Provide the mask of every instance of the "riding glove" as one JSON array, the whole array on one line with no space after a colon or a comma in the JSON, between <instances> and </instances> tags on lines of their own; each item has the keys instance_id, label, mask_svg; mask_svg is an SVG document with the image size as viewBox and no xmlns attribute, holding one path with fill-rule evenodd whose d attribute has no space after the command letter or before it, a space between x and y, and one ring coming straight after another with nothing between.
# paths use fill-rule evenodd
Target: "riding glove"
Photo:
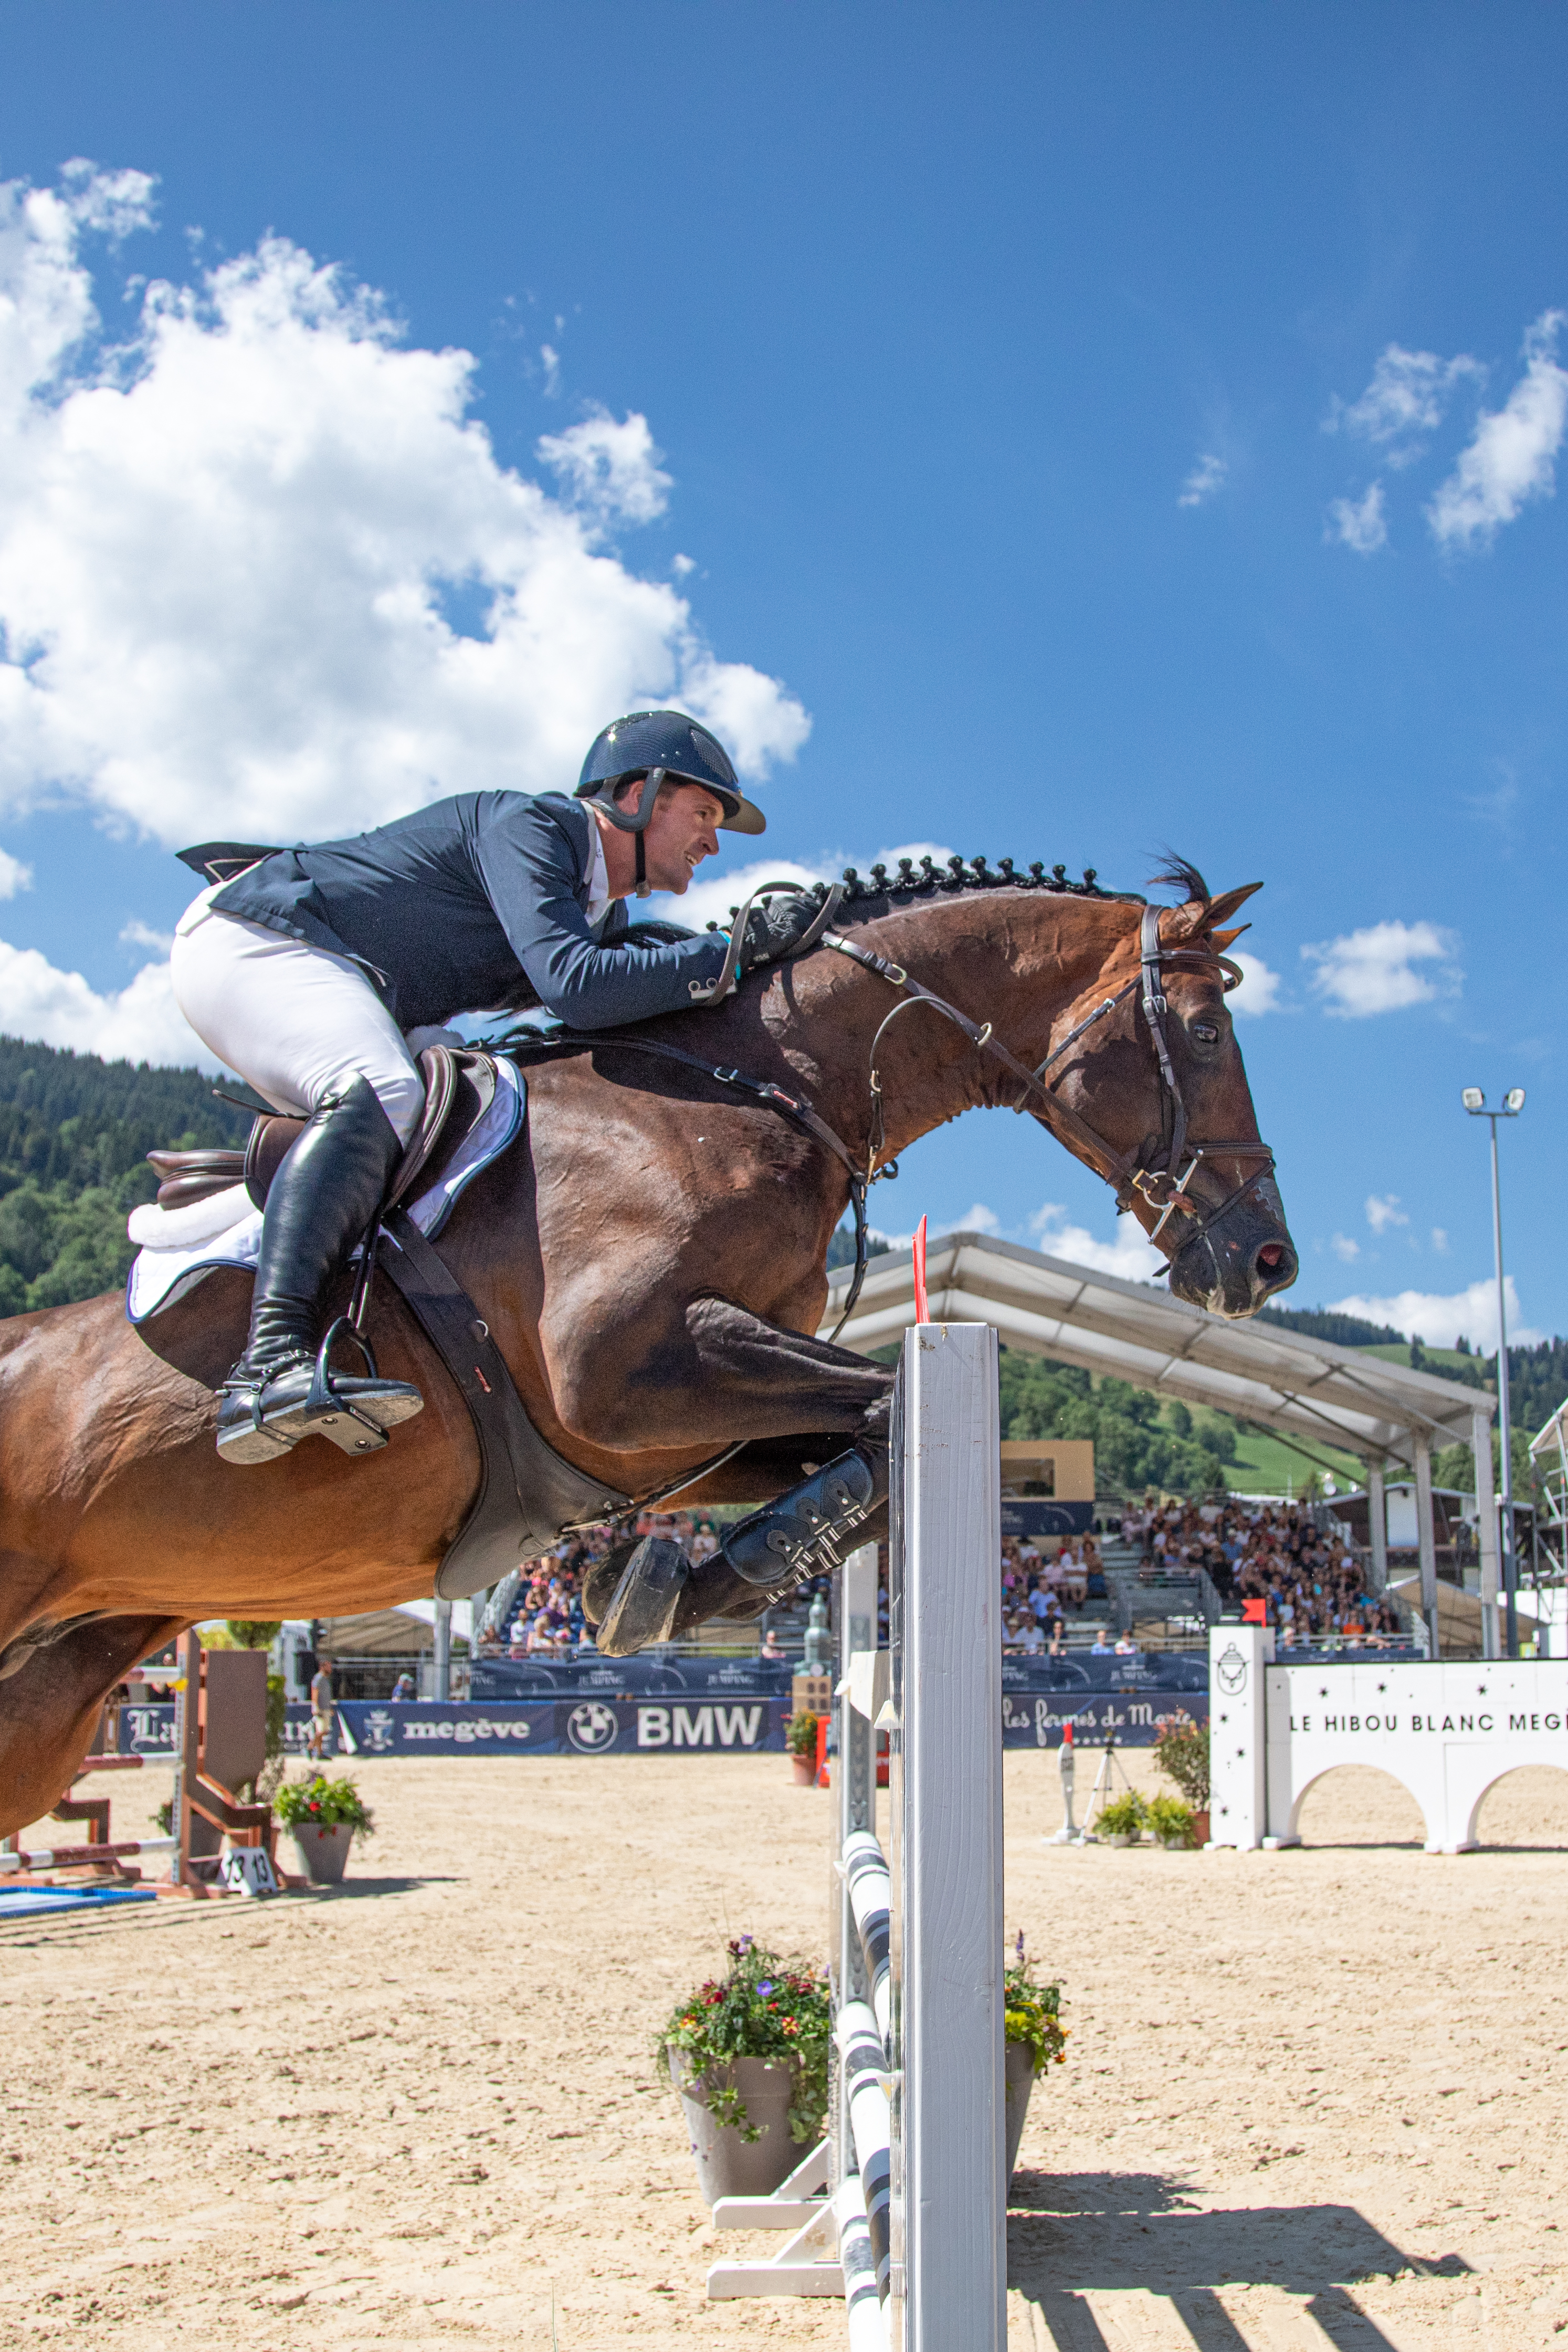
<instances>
[{"instance_id":1,"label":"riding glove","mask_svg":"<svg viewBox=\"0 0 1568 2352\"><path fill-rule=\"evenodd\" d=\"M754 906L747 916L738 960L738 971L742 977L761 966L782 960L792 951L816 919L821 908L821 898L806 893L790 893Z\"/></svg>"}]
</instances>

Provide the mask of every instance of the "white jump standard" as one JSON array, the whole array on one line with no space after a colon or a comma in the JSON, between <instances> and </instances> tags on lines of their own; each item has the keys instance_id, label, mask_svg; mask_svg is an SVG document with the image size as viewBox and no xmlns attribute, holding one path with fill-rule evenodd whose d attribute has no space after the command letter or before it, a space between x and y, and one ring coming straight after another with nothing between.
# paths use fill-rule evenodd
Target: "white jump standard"
<instances>
[{"instance_id":1,"label":"white jump standard","mask_svg":"<svg viewBox=\"0 0 1568 2352\"><path fill-rule=\"evenodd\" d=\"M719 2200L716 2226L800 2228L776 2261L715 2264L708 2294L843 2294L852 2352L1005 2352L1006 2223L999 1580L1000 1519L996 1334L988 1325L919 1325L905 1335L894 1423L890 1549L891 1652L877 1654L875 1548L854 1553L841 1571L834 1855L838 1877L832 1980L838 2058L826 2139L773 2198ZM874 1838L876 1726L891 1731L891 1871Z\"/></svg>"}]
</instances>

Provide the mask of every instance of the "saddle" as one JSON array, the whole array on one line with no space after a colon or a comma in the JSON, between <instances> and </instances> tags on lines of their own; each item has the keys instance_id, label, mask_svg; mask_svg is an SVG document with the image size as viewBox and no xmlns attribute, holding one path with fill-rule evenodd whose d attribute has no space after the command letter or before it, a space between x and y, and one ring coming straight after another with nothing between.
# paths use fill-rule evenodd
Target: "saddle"
<instances>
[{"instance_id":1,"label":"saddle","mask_svg":"<svg viewBox=\"0 0 1568 2352\"><path fill-rule=\"evenodd\" d=\"M451 1158L493 1103L497 1081L489 1055L436 1045L424 1049L418 1057L426 1095L420 1122L392 1175L382 1208L384 1216L406 1195L416 1178L432 1167L439 1146L443 1161ZM157 1205L168 1210L187 1206L243 1182L254 1206L262 1210L279 1163L308 1121L277 1113L258 1113L245 1150L221 1149L180 1152L152 1150L145 1155L160 1179Z\"/></svg>"},{"instance_id":2,"label":"saddle","mask_svg":"<svg viewBox=\"0 0 1568 2352\"><path fill-rule=\"evenodd\" d=\"M501 1081L494 1057L480 1051L434 1045L418 1056L427 1095L420 1124L392 1174L382 1208L374 1265L389 1276L436 1352L468 1409L479 1451L476 1495L434 1580L437 1597L459 1599L497 1582L524 1558L546 1550L566 1528L600 1521L625 1510L631 1498L591 1477L555 1452L532 1423L500 1349L476 1306L434 1245L450 1202L427 1215L423 1202L453 1167L449 1193L462 1189L464 1146L495 1102ZM148 1153L159 1179L158 1205L181 1208L243 1182L255 1207L264 1208L271 1181L305 1120L269 1113L258 1115L245 1150ZM402 1205L420 1178L424 1199Z\"/></svg>"}]
</instances>

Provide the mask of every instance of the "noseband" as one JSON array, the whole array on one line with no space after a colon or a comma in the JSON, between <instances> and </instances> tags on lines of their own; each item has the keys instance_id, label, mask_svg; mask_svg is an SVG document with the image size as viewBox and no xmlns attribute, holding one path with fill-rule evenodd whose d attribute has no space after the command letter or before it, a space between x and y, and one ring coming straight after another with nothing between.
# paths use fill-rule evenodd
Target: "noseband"
<instances>
[{"instance_id":1,"label":"noseband","mask_svg":"<svg viewBox=\"0 0 1568 2352\"><path fill-rule=\"evenodd\" d=\"M1186 1106L1169 1047L1163 972L1169 967L1207 971L1218 964L1227 994L1244 978L1239 965L1211 950L1163 947L1159 935L1160 908L1145 907L1140 926L1140 972L1092 1011L1031 1071L995 1036L992 1023L977 1024L948 1002L912 979L904 969L825 929L819 943L842 954L904 992L876 1030L868 1062L872 1108L864 1185L896 1175L897 1160L884 1160L885 1118L877 1055L887 1028L903 1013L923 1004L955 1024L977 1049L997 1059L1022 1084L1014 1111L1031 1110L1114 1189L1119 1212L1128 1211L1134 1190L1160 1214L1148 1237L1155 1241L1173 1214L1180 1211L1193 1223L1181 1246L1204 1236L1241 1194L1275 1169L1273 1151L1258 1139L1194 1141L1189 1135ZM1046 1074L1081 1038L1134 993L1138 995L1155 1050L1161 1089L1162 1132L1156 1151L1145 1160L1141 1150L1122 1153L1058 1097L1045 1082ZM1206 1159L1241 1158L1265 1162L1204 1217L1185 1188Z\"/></svg>"}]
</instances>

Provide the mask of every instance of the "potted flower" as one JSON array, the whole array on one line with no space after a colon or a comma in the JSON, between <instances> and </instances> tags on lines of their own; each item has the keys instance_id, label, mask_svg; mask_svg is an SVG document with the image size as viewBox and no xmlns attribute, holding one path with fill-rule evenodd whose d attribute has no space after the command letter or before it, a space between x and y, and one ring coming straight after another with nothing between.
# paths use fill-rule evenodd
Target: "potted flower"
<instances>
[{"instance_id":1,"label":"potted flower","mask_svg":"<svg viewBox=\"0 0 1568 2352\"><path fill-rule=\"evenodd\" d=\"M786 1720L785 1729L787 1748L791 1759L793 1779L796 1786L810 1787L816 1785L818 1773L819 1717L813 1711L800 1711L790 1715Z\"/></svg>"},{"instance_id":2,"label":"potted flower","mask_svg":"<svg viewBox=\"0 0 1568 2352\"><path fill-rule=\"evenodd\" d=\"M1194 1843L1193 1826L1195 1817L1192 1809L1177 1799L1160 1795L1149 1801L1147 1811L1149 1826L1158 1843L1171 1850L1186 1850Z\"/></svg>"},{"instance_id":3,"label":"potted flower","mask_svg":"<svg viewBox=\"0 0 1568 2352\"><path fill-rule=\"evenodd\" d=\"M284 1782L272 1802L276 1817L291 1833L305 1873L313 1885L334 1885L342 1881L353 1837L373 1835L373 1820L350 1778L329 1780L319 1772L308 1780Z\"/></svg>"},{"instance_id":4,"label":"potted flower","mask_svg":"<svg viewBox=\"0 0 1568 2352\"><path fill-rule=\"evenodd\" d=\"M827 1983L810 1965L781 1958L745 1935L728 1944L729 1968L722 1979L708 1980L674 2010L656 2040L657 2059L681 2097L703 2197L710 2204L729 2195L768 2195L800 2161L801 2149L820 2138L826 2112L831 2025Z\"/></svg>"},{"instance_id":5,"label":"potted flower","mask_svg":"<svg viewBox=\"0 0 1568 2352\"><path fill-rule=\"evenodd\" d=\"M1136 1790L1105 1802L1095 1824L1095 1836L1108 1845L1126 1846L1137 1843L1149 1819L1147 1802Z\"/></svg>"},{"instance_id":6,"label":"potted flower","mask_svg":"<svg viewBox=\"0 0 1568 2352\"><path fill-rule=\"evenodd\" d=\"M1190 1842L1197 1846L1207 1845L1210 1836L1209 1736L1207 1727L1198 1725L1184 1713L1166 1724L1155 1744L1154 1753L1158 1768L1172 1780L1192 1812Z\"/></svg>"},{"instance_id":7,"label":"potted flower","mask_svg":"<svg viewBox=\"0 0 1568 2352\"><path fill-rule=\"evenodd\" d=\"M1015 1959L1004 1973L1006 2177L1010 2181L1016 2163L1034 2078L1052 2063L1064 2064L1067 2031L1060 2022L1061 1985L1040 1984L1026 1954L1022 1929L1017 1937Z\"/></svg>"}]
</instances>

